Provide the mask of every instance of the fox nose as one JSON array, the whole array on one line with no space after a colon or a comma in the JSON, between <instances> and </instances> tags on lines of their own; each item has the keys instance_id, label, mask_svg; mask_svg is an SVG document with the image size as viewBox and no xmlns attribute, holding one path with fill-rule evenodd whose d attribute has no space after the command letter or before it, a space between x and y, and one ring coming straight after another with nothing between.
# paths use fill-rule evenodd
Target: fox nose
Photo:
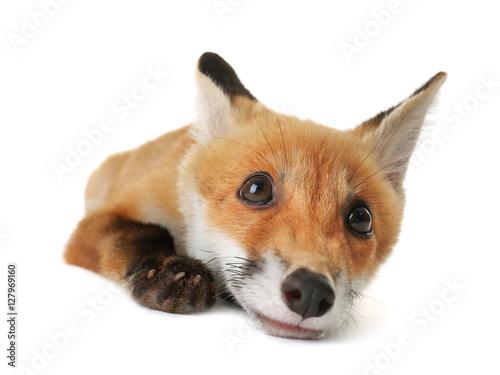
<instances>
[{"instance_id":1,"label":"fox nose","mask_svg":"<svg viewBox=\"0 0 500 375\"><path fill-rule=\"evenodd\" d=\"M324 315L333 305L335 297L334 292L327 279L324 275L311 271L305 268L300 268L288 275L283 282L281 287L283 299L290 310L300 315L305 319L311 317L318 317Z\"/></svg>"}]
</instances>

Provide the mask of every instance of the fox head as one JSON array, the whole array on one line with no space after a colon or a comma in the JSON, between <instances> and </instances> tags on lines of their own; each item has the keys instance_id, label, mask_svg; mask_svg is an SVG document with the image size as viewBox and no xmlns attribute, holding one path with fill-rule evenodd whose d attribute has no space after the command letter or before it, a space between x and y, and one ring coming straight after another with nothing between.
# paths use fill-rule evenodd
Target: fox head
<instances>
[{"instance_id":1,"label":"fox head","mask_svg":"<svg viewBox=\"0 0 500 375\"><path fill-rule=\"evenodd\" d=\"M317 338L343 327L348 320L353 299L387 257L398 237L404 204L403 180L427 111L446 76L443 72L437 74L405 100L350 130L342 131L272 111L259 102L241 82L230 65L215 53L205 53L200 57L197 68L198 102L198 115L191 127L195 144L179 168L181 203L186 223L186 247L188 254L204 260L213 270L230 295L270 334L290 337Z\"/></svg>"}]
</instances>

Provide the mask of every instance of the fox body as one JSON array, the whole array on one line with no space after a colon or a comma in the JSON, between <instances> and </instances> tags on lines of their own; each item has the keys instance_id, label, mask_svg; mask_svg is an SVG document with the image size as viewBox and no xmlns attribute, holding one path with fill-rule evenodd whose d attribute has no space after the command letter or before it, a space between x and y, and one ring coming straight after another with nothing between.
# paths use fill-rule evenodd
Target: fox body
<instances>
[{"instance_id":1,"label":"fox body","mask_svg":"<svg viewBox=\"0 0 500 375\"><path fill-rule=\"evenodd\" d=\"M317 338L343 327L349 319L352 302L390 252L398 236L404 204L403 179L427 111L447 74L440 72L405 100L350 130L342 131L274 112L263 105L244 86L228 63L215 53L205 53L199 59L196 72L199 95L196 121L130 151L111 156L92 175L86 189L86 214L71 237L64 256L68 263L81 266L123 283L138 302L148 307L168 312L186 313L205 310L213 304L217 295L230 296L270 334L298 338Z\"/></svg>"}]
</instances>

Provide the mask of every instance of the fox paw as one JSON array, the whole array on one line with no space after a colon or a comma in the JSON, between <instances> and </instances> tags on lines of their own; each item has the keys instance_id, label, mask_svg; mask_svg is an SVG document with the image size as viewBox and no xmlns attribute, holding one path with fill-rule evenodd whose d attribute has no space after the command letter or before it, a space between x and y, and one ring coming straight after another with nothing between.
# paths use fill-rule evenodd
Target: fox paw
<instances>
[{"instance_id":1,"label":"fox paw","mask_svg":"<svg viewBox=\"0 0 500 375\"><path fill-rule=\"evenodd\" d=\"M215 301L215 289L214 280L209 270L198 260L182 256L169 256L160 261L152 260L146 260L129 272L128 282L131 293L135 300L142 305L154 309L172 313L187 313L204 311L212 306Z\"/></svg>"}]
</instances>

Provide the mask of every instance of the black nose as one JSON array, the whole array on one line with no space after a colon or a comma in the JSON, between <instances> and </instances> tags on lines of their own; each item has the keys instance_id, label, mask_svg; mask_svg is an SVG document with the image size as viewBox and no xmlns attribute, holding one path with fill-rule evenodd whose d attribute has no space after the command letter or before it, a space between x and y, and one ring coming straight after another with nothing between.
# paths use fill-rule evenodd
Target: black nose
<instances>
[{"instance_id":1,"label":"black nose","mask_svg":"<svg viewBox=\"0 0 500 375\"><path fill-rule=\"evenodd\" d=\"M325 276L321 274L313 272L305 268L300 268L288 275L281 285L283 299L290 310L300 315L305 319L311 317L318 317L323 315L333 306L335 295L333 290Z\"/></svg>"}]
</instances>

